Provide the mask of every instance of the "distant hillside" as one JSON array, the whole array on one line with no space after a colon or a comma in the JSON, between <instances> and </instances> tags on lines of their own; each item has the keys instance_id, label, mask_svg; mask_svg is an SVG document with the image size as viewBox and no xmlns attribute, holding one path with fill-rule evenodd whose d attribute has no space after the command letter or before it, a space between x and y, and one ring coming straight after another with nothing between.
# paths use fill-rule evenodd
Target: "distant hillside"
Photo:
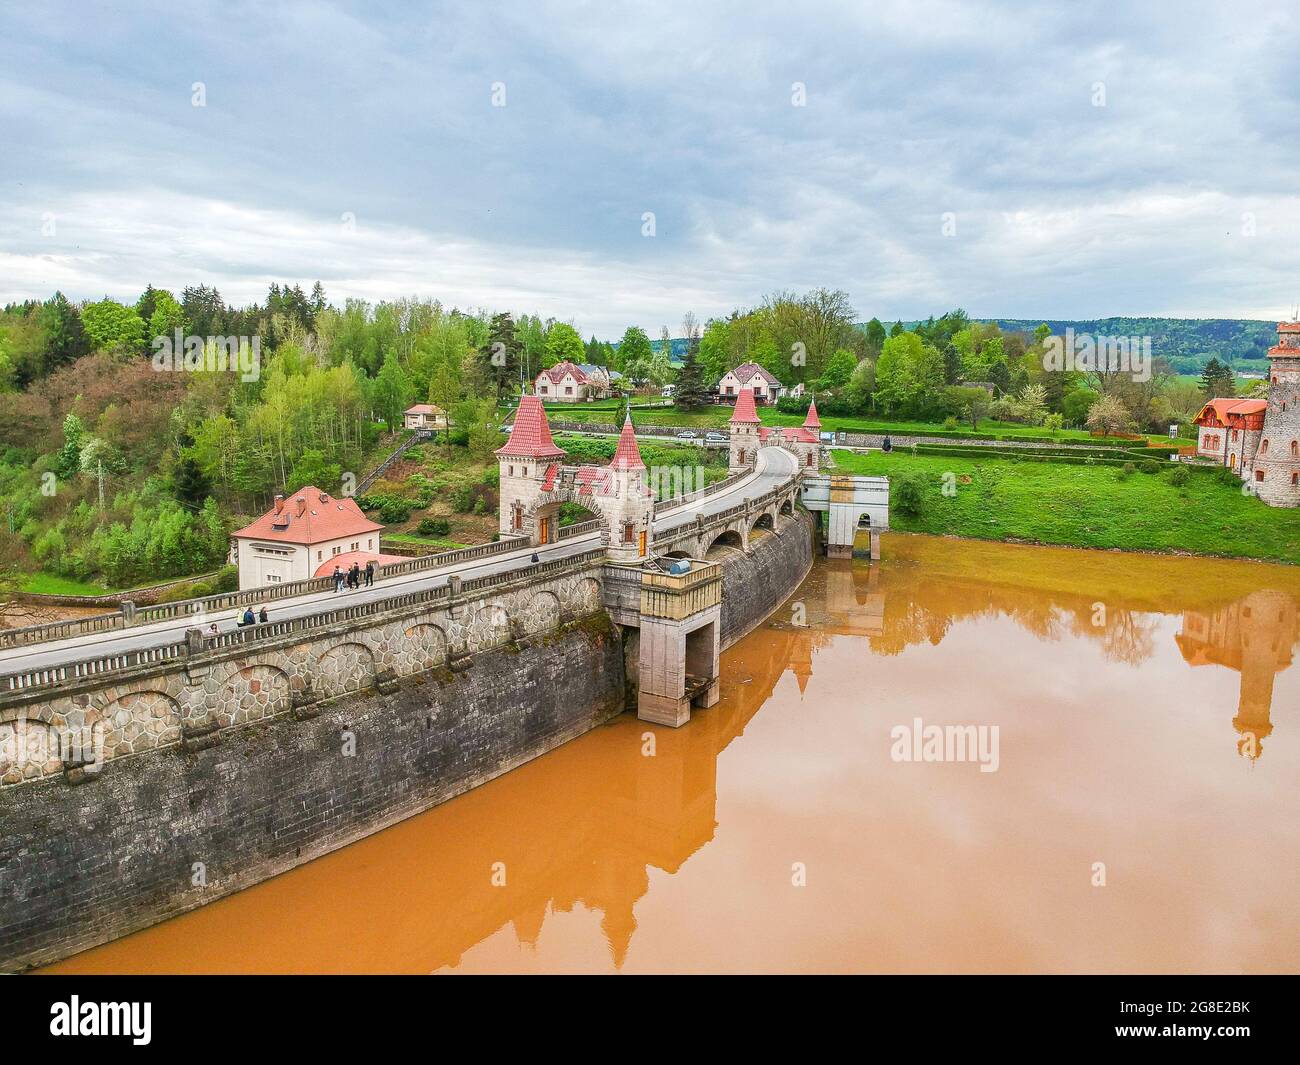
<instances>
[{"instance_id":1,"label":"distant hillside","mask_svg":"<svg viewBox=\"0 0 1300 1065\"><path fill-rule=\"evenodd\" d=\"M1005 330L1031 332L1043 321L1058 335L1070 327L1077 333L1114 336L1151 336L1153 356L1167 358L1176 371L1182 373L1199 372L1212 356L1239 369L1263 369L1267 350L1276 343L1276 322L1228 319L1187 319L1148 317L1140 318L1114 317L1095 320L1038 320L997 319L999 326Z\"/></svg>"},{"instance_id":2,"label":"distant hillside","mask_svg":"<svg viewBox=\"0 0 1300 1065\"><path fill-rule=\"evenodd\" d=\"M977 319L983 322L996 322L1003 330L1030 333L1044 321L1056 335L1070 327L1077 333L1113 336L1151 336L1153 356L1167 358L1178 373L1199 373L1209 359L1215 357L1239 370L1264 370L1267 349L1276 343L1276 322L1232 319L1190 319L1151 317L1112 317L1092 320L1026 319ZM904 329L912 329L917 322L903 322ZM892 324L882 319L887 329Z\"/></svg>"}]
</instances>

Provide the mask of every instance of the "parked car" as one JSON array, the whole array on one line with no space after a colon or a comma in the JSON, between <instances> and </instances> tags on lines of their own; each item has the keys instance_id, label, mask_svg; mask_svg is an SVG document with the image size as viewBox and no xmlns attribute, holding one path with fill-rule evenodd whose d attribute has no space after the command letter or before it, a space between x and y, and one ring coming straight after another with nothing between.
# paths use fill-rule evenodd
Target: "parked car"
<instances>
[{"instance_id":1,"label":"parked car","mask_svg":"<svg viewBox=\"0 0 1300 1065\"><path fill-rule=\"evenodd\" d=\"M705 440L706 444L727 444L729 440L728 434L716 431L710 431L705 434Z\"/></svg>"},{"instance_id":2,"label":"parked car","mask_svg":"<svg viewBox=\"0 0 1300 1065\"><path fill-rule=\"evenodd\" d=\"M675 438L681 440L694 440L698 438L698 434L694 431L688 429L686 430L679 431L675 434Z\"/></svg>"}]
</instances>

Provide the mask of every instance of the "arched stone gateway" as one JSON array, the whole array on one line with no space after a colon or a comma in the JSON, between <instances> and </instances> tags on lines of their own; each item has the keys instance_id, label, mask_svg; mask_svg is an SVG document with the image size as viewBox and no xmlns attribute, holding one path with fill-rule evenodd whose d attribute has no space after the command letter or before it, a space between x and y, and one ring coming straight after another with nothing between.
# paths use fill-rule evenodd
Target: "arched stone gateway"
<instances>
[{"instance_id":1,"label":"arched stone gateway","mask_svg":"<svg viewBox=\"0 0 1300 1065\"><path fill-rule=\"evenodd\" d=\"M321 697L328 698L363 690L373 683L375 672L374 656L369 648L359 643L349 642L335 646L324 652L317 660L312 679L314 687Z\"/></svg>"},{"instance_id":2,"label":"arched stone gateway","mask_svg":"<svg viewBox=\"0 0 1300 1065\"><path fill-rule=\"evenodd\" d=\"M567 503L582 507L589 515L581 521L596 519L600 521L601 543L610 543L611 531L607 518L594 503L591 496L569 488L559 488L541 494L524 509L522 527L519 531L528 536L533 545L543 545L555 542L559 537L561 529L559 515L560 508Z\"/></svg>"},{"instance_id":3,"label":"arched stone gateway","mask_svg":"<svg viewBox=\"0 0 1300 1065\"><path fill-rule=\"evenodd\" d=\"M793 516L794 512L793 504L791 499L787 498L780 504L779 513L782 516Z\"/></svg>"}]
</instances>

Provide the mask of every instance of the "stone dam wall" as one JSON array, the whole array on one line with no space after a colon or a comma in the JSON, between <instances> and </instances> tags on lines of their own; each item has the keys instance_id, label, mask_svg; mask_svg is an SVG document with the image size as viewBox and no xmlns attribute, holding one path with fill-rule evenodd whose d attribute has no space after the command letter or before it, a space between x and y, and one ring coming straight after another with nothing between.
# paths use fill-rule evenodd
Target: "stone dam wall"
<instances>
[{"instance_id":1,"label":"stone dam wall","mask_svg":"<svg viewBox=\"0 0 1300 1065\"><path fill-rule=\"evenodd\" d=\"M0 788L0 971L18 971L60 959L241 890L437 805L536 758L625 711L624 637L598 604L598 568L561 574L543 590L502 588L488 601L455 616L383 616L370 629L290 635L277 658L269 648L198 668L199 682L179 691L174 662L125 684L51 693L27 713L83 715L108 698L98 716L123 750L90 779L63 764ZM798 586L812 564L812 519L798 511L794 521L724 559L723 646L755 627Z\"/></svg>"}]
</instances>

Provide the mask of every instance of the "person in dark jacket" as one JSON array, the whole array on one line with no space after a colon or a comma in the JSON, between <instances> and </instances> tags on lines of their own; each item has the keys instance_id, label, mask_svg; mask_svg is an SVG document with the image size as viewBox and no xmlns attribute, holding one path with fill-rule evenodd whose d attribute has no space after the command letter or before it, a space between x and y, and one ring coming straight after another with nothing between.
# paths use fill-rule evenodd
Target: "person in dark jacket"
<instances>
[{"instance_id":1,"label":"person in dark jacket","mask_svg":"<svg viewBox=\"0 0 1300 1065\"><path fill-rule=\"evenodd\" d=\"M366 587L372 586L374 582L375 572L375 564L374 560L369 560L366 565L364 572L364 582Z\"/></svg>"},{"instance_id":2,"label":"person in dark jacket","mask_svg":"<svg viewBox=\"0 0 1300 1065\"><path fill-rule=\"evenodd\" d=\"M257 621L250 605L245 611L241 619L238 623L239 627L253 626Z\"/></svg>"},{"instance_id":3,"label":"person in dark jacket","mask_svg":"<svg viewBox=\"0 0 1300 1065\"><path fill-rule=\"evenodd\" d=\"M349 572L349 586L355 590L360 586L360 568L358 563L354 561Z\"/></svg>"},{"instance_id":4,"label":"person in dark jacket","mask_svg":"<svg viewBox=\"0 0 1300 1065\"><path fill-rule=\"evenodd\" d=\"M266 624L269 620L268 612L264 604L259 611L258 620L259 624Z\"/></svg>"},{"instance_id":5,"label":"person in dark jacket","mask_svg":"<svg viewBox=\"0 0 1300 1065\"><path fill-rule=\"evenodd\" d=\"M343 584L344 576L339 566L335 565L333 572L334 590L335 593L339 592Z\"/></svg>"}]
</instances>

